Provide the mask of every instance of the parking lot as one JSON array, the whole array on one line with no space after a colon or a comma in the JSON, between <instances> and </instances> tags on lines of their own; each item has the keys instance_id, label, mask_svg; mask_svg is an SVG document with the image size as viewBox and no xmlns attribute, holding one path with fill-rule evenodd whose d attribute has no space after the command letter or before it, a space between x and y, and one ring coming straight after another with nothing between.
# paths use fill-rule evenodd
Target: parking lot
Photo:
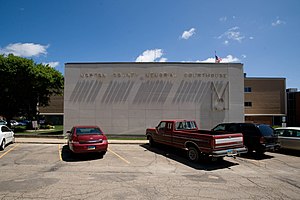
<instances>
[{"instance_id":1,"label":"parking lot","mask_svg":"<svg viewBox=\"0 0 300 200\"><path fill-rule=\"evenodd\" d=\"M0 152L0 199L134 199L300 199L300 156L280 153L267 153L262 157L257 157L253 155L234 158L225 158L224 161L191 163L186 159L184 151L163 146L151 148L146 144L136 145L110 144L108 153L103 157L96 154L75 156L71 155L65 144L28 144L16 143L8 146L5 150Z\"/></svg>"}]
</instances>

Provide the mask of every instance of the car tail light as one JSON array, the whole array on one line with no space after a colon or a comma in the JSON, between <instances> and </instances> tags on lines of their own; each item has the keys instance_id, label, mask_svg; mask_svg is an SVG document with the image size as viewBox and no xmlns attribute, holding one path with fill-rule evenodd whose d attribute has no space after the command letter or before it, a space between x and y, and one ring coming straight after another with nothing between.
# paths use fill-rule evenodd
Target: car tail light
<instances>
[{"instance_id":1,"label":"car tail light","mask_svg":"<svg viewBox=\"0 0 300 200\"><path fill-rule=\"evenodd\" d=\"M261 144L265 143L265 138L264 137L260 137L260 142Z\"/></svg>"},{"instance_id":2,"label":"car tail light","mask_svg":"<svg viewBox=\"0 0 300 200\"><path fill-rule=\"evenodd\" d=\"M108 143L108 140L104 140L106 139L102 140L102 143Z\"/></svg>"},{"instance_id":3,"label":"car tail light","mask_svg":"<svg viewBox=\"0 0 300 200\"><path fill-rule=\"evenodd\" d=\"M79 141L77 135L74 134L72 137L72 138L71 142L74 143L79 143Z\"/></svg>"}]
</instances>

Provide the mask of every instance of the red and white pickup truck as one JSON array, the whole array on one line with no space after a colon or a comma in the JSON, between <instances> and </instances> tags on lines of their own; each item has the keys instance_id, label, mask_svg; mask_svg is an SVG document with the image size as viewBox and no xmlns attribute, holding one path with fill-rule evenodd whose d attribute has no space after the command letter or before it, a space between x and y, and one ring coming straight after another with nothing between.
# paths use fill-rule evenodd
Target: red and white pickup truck
<instances>
[{"instance_id":1,"label":"red and white pickup truck","mask_svg":"<svg viewBox=\"0 0 300 200\"><path fill-rule=\"evenodd\" d=\"M243 135L240 133L235 133L231 134L211 131L205 130L198 130L197 126L195 121L191 120L164 120L159 123L157 127L153 128L148 128L146 131L146 136L149 141L150 146L152 146L156 143L160 143L187 150L188 154L188 158L192 161L196 162L201 158L206 158L211 157L213 161L218 158L222 158L225 156L235 156L242 153L248 152L243 143Z\"/></svg>"}]
</instances>

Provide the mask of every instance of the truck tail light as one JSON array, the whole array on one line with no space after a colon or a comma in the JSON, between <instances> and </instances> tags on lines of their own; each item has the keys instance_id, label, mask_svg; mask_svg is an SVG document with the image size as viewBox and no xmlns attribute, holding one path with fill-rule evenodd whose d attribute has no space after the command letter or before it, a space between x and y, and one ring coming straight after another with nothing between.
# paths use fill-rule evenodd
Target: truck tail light
<instances>
[{"instance_id":1,"label":"truck tail light","mask_svg":"<svg viewBox=\"0 0 300 200\"><path fill-rule=\"evenodd\" d=\"M215 148L215 144L216 142L215 141L217 140L213 139L211 141L211 146L213 150Z\"/></svg>"},{"instance_id":2,"label":"truck tail light","mask_svg":"<svg viewBox=\"0 0 300 200\"><path fill-rule=\"evenodd\" d=\"M260 137L260 142L261 144L265 143L265 138L264 137Z\"/></svg>"},{"instance_id":3,"label":"truck tail light","mask_svg":"<svg viewBox=\"0 0 300 200\"><path fill-rule=\"evenodd\" d=\"M242 135L242 143L244 146L244 137Z\"/></svg>"}]
</instances>

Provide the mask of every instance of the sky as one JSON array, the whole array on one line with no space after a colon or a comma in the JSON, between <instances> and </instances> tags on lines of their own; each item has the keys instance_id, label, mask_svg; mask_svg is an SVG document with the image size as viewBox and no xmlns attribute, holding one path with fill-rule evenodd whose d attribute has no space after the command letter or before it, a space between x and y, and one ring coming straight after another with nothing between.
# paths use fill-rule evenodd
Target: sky
<instances>
[{"instance_id":1,"label":"sky","mask_svg":"<svg viewBox=\"0 0 300 200\"><path fill-rule=\"evenodd\" d=\"M286 78L286 88L300 88L299 68L300 50L300 0L213 0L74 0L0 0L0 53L5 55L12 53L17 56L33 59L37 63L48 64L64 74L64 64L75 62L215 62L215 54L222 59L220 63L242 63L247 77L267 77Z\"/></svg>"}]
</instances>

